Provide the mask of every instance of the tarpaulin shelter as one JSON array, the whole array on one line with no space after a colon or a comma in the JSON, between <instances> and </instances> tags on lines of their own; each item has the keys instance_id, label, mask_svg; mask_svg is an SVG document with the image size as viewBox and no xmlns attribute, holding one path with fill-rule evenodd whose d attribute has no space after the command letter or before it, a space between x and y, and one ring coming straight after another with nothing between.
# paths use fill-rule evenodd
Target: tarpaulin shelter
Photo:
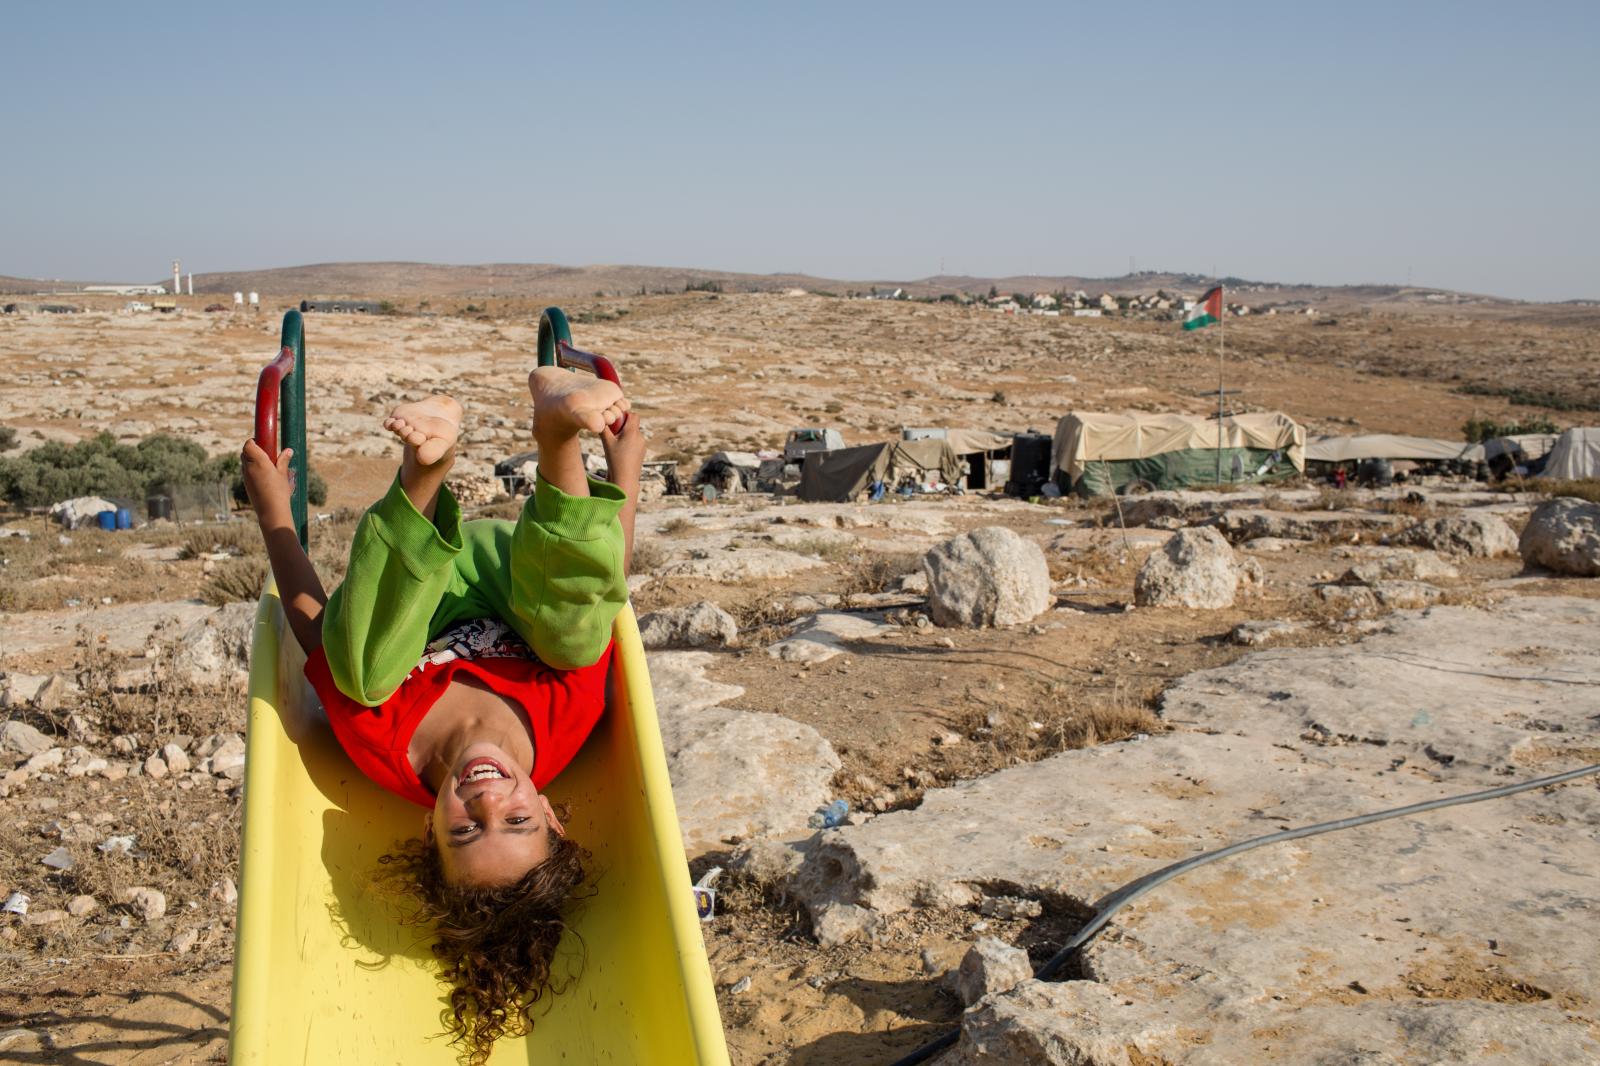
<instances>
[{"instance_id":1,"label":"tarpaulin shelter","mask_svg":"<svg viewBox=\"0 0 1600 1066\"><path fill-rule=\"evenodd\" d=\"M923 439L912 441L885 442L810 454L803 468L798 493L800 499L812 502L847 502L857 498L876 482L884 482L891 490L908 477L920 485L942 484L954 485L960 476L960 462L946 439Z\"/></svg>"},{"instance_id":2,"label":"tarpaulin shelter","mask_svg":"<svg viewBox=\"0 0 1600 1066\"><path fill-rule=\"evenodd\" d=\"M1553 450L1558 439L1558 434L1519 434L1488 439L1483 442L1481 459L1487 463L1492 476L1498 479L1509 475L1515 468L1522 467L1525 474L1536 474L1542 472L1546 459Z\"/></svg>"},{"instance_id":3,"label":"tarpaulin shelter","mask_svg":"<svg viewBox=\"0 0 1600 1066\"><path fill-rule=\"evenodd\" d=\"M1420 462L1431 462L1457 460L1477 461L1482 452L1481 447L1467 443L1393 434L1366 434L1353 436L1319 436L1307 442L1305 448L1305 461L1332 463L1357 462L1367 459L1408 460Z\"/></svg>"},{"instance_id":4,"label":"tarpaulin shelter","mask_svg":"<svg viewBox=\"0 0 1600 1066\"><path fill-rule=\"evenodd\" d=\"M1005 483L1009 474L1013 435L977 429L927 427L902 429L902 440L942 439L947 441L959 459L967 465L966 488L981 489Z\"/></svg>"},{"instance_id":5,"label":"tarpaulin shelter","mask_svg":"<svg viewBox=\"0 0 1600 1066\"><path fill-rule=\"evenodd\" d=\"M1253 482L1291 476L1304 470L1304 429L1287 416L1277 412L1231 415L1222 420L1181 414L1071 412L1059 421L1053 443L1052 466L1074 491L1086 496L1111 494L1139 481L1155 489L1174 489L1196 484L1216 483L1219 479L1224 483Z\"/></svg>"},{"instance_id":6,"label":"tarpaulin shelter","mask_svg":"<svg viewBox=\"0 0 1600 1066\"><path fill-rule=\"evenodd\" d=\"M1600 478L1600 427L1574 427L1563 432L1551 450L1542 471L1543 477L1569 480L1589 478Z\"/></svg>"},{"instance_id":7,"label":"tarpaulin shelter","mask_svg":"<svg viewBox=\"0 0 1600 1066\"><path fill-rule=\"evenodd\" d=\"M757 453L723 450L715 453L704 462L693 478L694 485L711 484L724 495L742 491L755 491L763 461Z\"/></svg>"}]
</instances>

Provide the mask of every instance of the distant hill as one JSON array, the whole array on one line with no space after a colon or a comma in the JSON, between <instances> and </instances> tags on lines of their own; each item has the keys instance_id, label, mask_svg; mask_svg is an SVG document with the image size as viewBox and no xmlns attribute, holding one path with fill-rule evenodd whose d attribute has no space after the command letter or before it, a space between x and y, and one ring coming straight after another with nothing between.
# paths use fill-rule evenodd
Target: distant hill
<instances>
[{"instance_id":1,"label":"distant hill","mask_svg":"<svg viewBox=\"0 0 1600 1066\"><path fill-rule=\"evenodd\" d=\"M259 270L194 274L194 291L207 294L254 291L277 298L339 297L414 298L429 296L470 297L546 297L554 300L647 293L672 293L715 285L727 293L796 290L835 293L905 290L909 296L927 297L956 293L983 296L994 290L1002 293L1073 292L1127 294L1166 291L1191 296L1201 293L1214 279L1196 274L1144 271L1117 277L1015 275L996 278L942 275L913 280L840 280L794 273L752 274L688 268L627 265L572 266L518 263L455 265L408 262L338 262ZM1231 301L1253 304L1304 304L1332 310L1391 306L1397 309L1470 306L1501 311L1536 305L1493 297L1398 285L1325 286L1224 278ZM19 293L72 289L85 282L55 282L0 276L0 292Z\"/></svg>"}]
</instances>

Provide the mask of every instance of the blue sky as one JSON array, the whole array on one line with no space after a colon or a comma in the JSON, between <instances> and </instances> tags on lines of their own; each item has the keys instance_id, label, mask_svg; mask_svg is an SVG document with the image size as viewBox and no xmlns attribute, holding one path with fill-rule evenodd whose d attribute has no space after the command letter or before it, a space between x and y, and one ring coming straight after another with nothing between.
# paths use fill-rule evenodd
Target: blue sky
<instances>
[{"instance_id":1,"label":"blue sky","mask_svg":"<svg viewBox=\"0 0 1600 1066\"><path fill-rule=\"evenodd\" d=\"M676 265L755 272L798 271L845 279L908 279L939 273L1117 275L1130 266L1325 283L1404 281L1532 299L1600 298L1600 3L1146 4L1129 13L1114 4L521 4L139 5L33 3L7 7L0 50L7 105L0 176L0 273L62 278L159 279L174 256L197 272L344 260L499 261Z\"/></svg>"}]
</instances>

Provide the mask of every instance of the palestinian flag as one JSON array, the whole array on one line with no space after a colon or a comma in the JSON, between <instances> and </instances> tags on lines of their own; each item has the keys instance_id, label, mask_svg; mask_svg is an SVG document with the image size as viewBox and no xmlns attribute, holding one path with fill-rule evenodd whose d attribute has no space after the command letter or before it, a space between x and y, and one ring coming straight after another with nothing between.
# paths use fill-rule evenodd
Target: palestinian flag
<instances>
[{"instance_id":1,"label":"palestinian flag","mask_svg":"<svg viewBox=\"0 0 1600 1066\"><path fill-rule=\"evenodd\" d=\"M1214 324L1220 321L1223 311L1222 286L1212 287L1187 313L1183 325L1184 330L1194 330Z\"/></svg>"}]
</instances>

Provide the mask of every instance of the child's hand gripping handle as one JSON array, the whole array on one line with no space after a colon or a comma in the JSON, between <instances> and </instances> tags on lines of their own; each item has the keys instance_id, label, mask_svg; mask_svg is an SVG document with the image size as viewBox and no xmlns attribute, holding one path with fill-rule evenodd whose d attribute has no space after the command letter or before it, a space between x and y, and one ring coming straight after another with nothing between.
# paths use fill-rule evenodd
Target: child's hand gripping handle
<instances>
[{"instance_id":1,"label":"child's hand gripping handle","mask_svg":"<svg viewBox=\"0 0 1600 1066\"><path fill-rule=\"evenodd\" d=\"M613 364L605 357L578 349L572 345L570 327L564 314L559 308L549 307L541 315L538 336L538 364L542 366L559 366L570 369L582 369L621 388L620 378ZM629 418L625 412L620 419L608 427L612 434L620 435Z\"/></svg>"},{"instance_id":2,"label":"child's hand gripping handle","mask_svg":"<svg viewBox=\"0 0 1600 1066\"><path fill-rule=\"evenodd\" d=\"M297 535L302 547L308 544L308 457L306 445L304 334L301 312L293 308L284 315L279 354L262 371L258 379L255 410L254 440L275 466L279 456L280 442L293 450L290 472L292 488L291 507Z\"/></svg>"}]
</instances>

